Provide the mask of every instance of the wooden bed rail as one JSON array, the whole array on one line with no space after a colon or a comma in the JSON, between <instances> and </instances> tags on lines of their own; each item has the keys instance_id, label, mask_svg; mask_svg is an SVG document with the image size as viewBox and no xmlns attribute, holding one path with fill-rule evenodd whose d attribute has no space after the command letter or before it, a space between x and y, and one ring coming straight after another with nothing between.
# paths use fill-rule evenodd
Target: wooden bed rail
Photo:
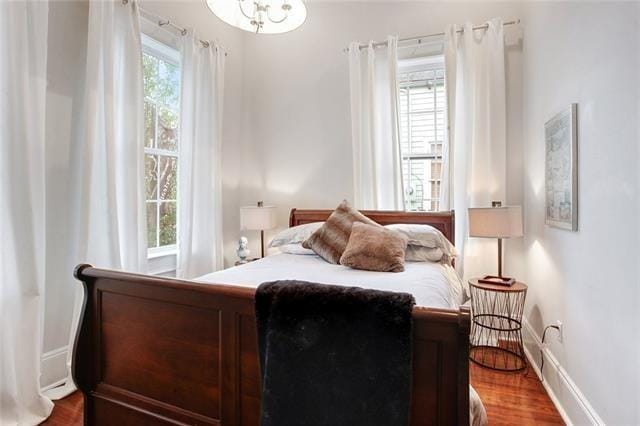
<instances>
[{"instance_id":1,"label":"wooden bed rail","mask_svg":"<svg viewBox=\"0 0 640 426\"><path fill-rule=\"evenodd\" d=\"M85 398L85 424L95 425L184 424L223 425L258 425L260 413L260 380L253 301L254 289L223 285L213 285L99 269L79 264L74 273L84 286L85 298L73 354L73 377ZM411 425L469 425L468 339L470 319L468 309L453 310L414 308L413 372Z\"/></svg>"}]
</instances>

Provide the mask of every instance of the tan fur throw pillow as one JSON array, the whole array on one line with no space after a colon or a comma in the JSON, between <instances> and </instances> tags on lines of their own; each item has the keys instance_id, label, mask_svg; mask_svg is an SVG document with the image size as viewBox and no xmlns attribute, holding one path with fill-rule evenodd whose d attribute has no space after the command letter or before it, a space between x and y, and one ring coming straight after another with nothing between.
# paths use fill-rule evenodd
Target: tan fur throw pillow
<instances>
[{"instance_id":1,"label":"tan fur throw pillow","mask_svg":"<svg viewBox=\"0 0 640 426\"><path fill-rule=\"evenodd\" d=\"M368 218L355 209L345 200L337 207L324 224L307 239L303 243L303 247L310 249L327 261L334 264L338 264L349 240L353 222L360 222L382 227L372 220Z\"/></svg>"},{"instance_id":2,"label":"tan fur throw pillow","mask_svg":"<svg viewBox=\"0 0 640 426\"><path fill-rule=\"evenodd\" d=\"M400 272L404 271L405 252L408 241L408 237L402 233L384 228L380 226L373 226L356 222L353 225L348 244L340 260L340 264L356 269L386 272Z\"/></svg>"}]
</instances>

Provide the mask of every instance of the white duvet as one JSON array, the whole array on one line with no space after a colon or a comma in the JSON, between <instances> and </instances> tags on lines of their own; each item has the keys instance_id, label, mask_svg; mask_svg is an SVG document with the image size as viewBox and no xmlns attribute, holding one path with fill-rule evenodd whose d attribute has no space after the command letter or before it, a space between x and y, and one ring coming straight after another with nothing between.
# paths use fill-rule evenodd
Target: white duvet
<instances>
[{"instance_id":1,"label":"white duvet","mask_svg":"<svg viewBox=\"0 0 640 426\"><path fill-rule=\"evenodd\" d=\"M280 253L249 263L199 277L195 281L251 287L256 287L264 282L279 280L299 280L317 283L360 287L381 290L410 293L415 297L417 307L456 308L465 301L462 283L452 266L430 262L405 262L405 271L399 273L364 271L328 263L317 255L299 255Z\"/></svg>"}]
</instances>

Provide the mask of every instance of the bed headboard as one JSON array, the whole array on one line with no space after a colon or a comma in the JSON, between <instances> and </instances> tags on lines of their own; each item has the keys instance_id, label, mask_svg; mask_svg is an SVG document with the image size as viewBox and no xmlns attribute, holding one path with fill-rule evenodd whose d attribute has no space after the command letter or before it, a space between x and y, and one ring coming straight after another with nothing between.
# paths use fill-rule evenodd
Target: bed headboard
<instances>
[{"instance_id":1,"label":"bed headboard","mask_svg":"<svg viewBox=\"0 0 640 426\"><path fill-rule=\"evenodd\" d=\"M362 210L360 212L381 225L404 223L409 224L425 224L430 225L440 230L451 242L455 242L454 234L455 222L455 216L454 211L446 212L420 212L388 211ZM297 209L295 208L291 210L289 224L290 227L312 222L325 221L334 210L315 210Z\"/></svg>"}]
</instances>

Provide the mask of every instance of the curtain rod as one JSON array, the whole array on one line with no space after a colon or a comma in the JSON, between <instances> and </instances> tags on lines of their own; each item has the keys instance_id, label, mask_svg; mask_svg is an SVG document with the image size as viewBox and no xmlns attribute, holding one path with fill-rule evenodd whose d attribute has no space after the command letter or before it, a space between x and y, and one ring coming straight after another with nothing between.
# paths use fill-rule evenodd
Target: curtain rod
<instances>
[{"instance_id":1,"label":"curtain rod","mask_svg":"<svg viewBox=\"0 0 640 426\"><path fill-rule=\"evenodd\" d=\"M187 29L180 26L171 21L156 14L152 13L145 9L141 7L139 7L140 12L145 15L156 20L157 20L157 25L162 28L166 26L172 27L179 32L181 36L185 36L187 33ZM210 45L210 41L201 39L199 40L203 47L208 48ZM124 5L128 4L129 0L121 0ZM224 55L228 57L228 54L225 50ZM219 47L224 51L224 46Z\"/></svg>"},{"instance_id":2,"label":"curtain rod","mask_svg":"<svg viewBox=\"0 0 640 426\"><path fill-rule=\"evenodd\" d=\"M398 40L398 42L405 42L414 41L418 44L422 44L422 39L440 36L444 36L446 32L435 33L426 35L404 38ZM503 23L503 26L516 25L520 23L520 19L515 19ZM374 48L384 46L388 44L388 41L380 41L380 42L371 43ZM471 29L476 30L487 29L489 24L484 24L482 25L475 26ZM359 49L367 48L369 44L360 44ZM456 31L458 33L462 33L464 32L463 28ZM344 52L348 52L349 48L347 47L343 49Z\"/></svg>"}]
</instances>

